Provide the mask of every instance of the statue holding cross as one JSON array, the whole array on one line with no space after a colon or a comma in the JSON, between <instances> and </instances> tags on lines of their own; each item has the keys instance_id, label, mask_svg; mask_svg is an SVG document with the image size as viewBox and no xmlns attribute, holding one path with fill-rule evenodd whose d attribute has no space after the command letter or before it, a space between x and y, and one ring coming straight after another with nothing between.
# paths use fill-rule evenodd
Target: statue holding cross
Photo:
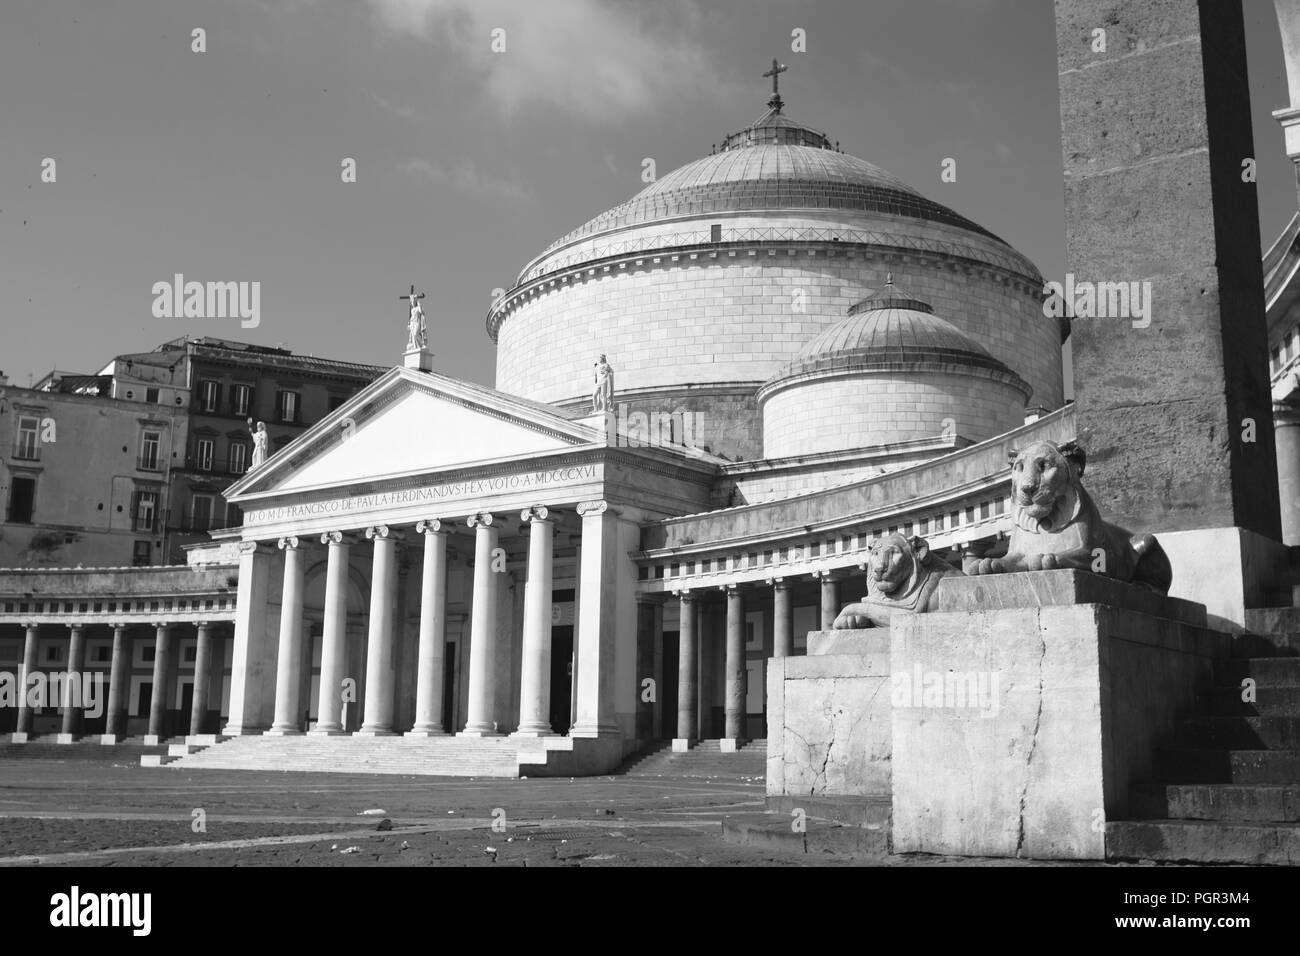
<instances>
[{"instance_id":1,"label":"statue holding cross","mask_svg":"<svg viewBox=\"0 0 1300 956\"><path fill-rule=\"evenodd\" d=\"M424 313L418 300L425 297L425 293L416 294L414 285L412 283L409 293L399 297L409 301L410 307L408 322L408 336L407 351L417 351L427 348L427 330Z\"/></svg>"}]
</instances>

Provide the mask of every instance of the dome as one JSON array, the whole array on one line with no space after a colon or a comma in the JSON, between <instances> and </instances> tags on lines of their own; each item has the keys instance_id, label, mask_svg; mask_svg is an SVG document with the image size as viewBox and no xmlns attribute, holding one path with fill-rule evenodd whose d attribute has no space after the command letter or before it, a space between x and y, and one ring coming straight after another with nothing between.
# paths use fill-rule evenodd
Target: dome
<instances>
[{"instance_id":1,"label":"dome","mask_svg":"<svg viewBox=\"0 0 1300 956\"><path fill-rule=\"evenodd\" d=\"M764 386L764 391L793 378L809 375L892 369L904 364L914 367L956 365L982 369L1024 389L1026 399L1032 391L1011 369L991 355L971 337L949 322L935 315L929 304L895 287L890 277L881 295L861 301L850 308L847 316L814 337Z\"/></svg>"},{"instance_id":2,"label":"dome","mask_svg":"<svg viewBox=\"0 0 1300 956\"><path fill-rule=\"evenodd\" d=\"M886 214L953 226L1002 242L998 237L952 210L925 197L880 167L831 147L823 134L771 111L754 124L725 138L723 149L668 172L623 203L599 215L550 245L542 256L573 242L607 232L669 219L751 210L810 209L834 209Z\"/></svg>"}]
</instances>

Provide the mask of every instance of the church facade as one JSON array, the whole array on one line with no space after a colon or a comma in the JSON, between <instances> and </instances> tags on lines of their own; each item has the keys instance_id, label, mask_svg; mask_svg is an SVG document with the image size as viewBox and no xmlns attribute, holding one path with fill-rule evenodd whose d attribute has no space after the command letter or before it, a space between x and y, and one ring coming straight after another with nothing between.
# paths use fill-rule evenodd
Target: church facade
<instances>
[{"instance_id":1,"label":"church facade","mask_svg":"<svg viewBox=\"0 0 1300 956\"><path fill-rule=\"evenodd\" d=\"M869 543L888 533L921 534L945 554L994 541L1005 521L1005 447L1036 438L1072 438L1070 409L1062 406L1061 343L1068 327L1042 310L1042 278L1029 260L995 236L788 117L775 92L766 112L706 155L565 236L528 264L486 317L498 354L496 389L435 373L421 330L412 328L405 360L226 491L245 523L191 554L192 563L239 561L225 736L449 738L435 754L482 747L535 773L602 772L655 740L683 749L709 738L731 751L765 735L765 662L802 652L805 632L828 625L843 602L856 598Z\"/></svg>"}]
</instances>

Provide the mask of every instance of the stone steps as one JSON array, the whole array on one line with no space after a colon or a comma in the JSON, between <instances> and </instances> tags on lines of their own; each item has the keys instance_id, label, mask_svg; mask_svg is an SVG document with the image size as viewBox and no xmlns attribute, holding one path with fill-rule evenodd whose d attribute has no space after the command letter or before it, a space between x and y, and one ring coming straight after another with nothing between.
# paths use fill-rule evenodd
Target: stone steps
<instances>
[{"instance_id":1,"label":"stone steps","mask_svg":"<svg viewBox=\"0 0 1300 956\"><path fill-rule=\"evenodd\" d=\"M764 777L766 772L766 740L749 741L733 754L720 751L719 740L701 741L688 752L674 753L669 742L642 753L626 763L617 772L623 775L635 776L726 777Z\"/></svg>"},{"instance_id":2,"label":"stone steps","mask_svg":"<svg viewBox=\"0 0 1300 956\"><path fill-rule=\"evenodd\" d=\"M1300 687L1300 657L1265 657L1234 658L1224 662L1216 668L1216 680L1221 686L1229 684L1239 687L1242 679L1249 678L1255 680L1258 687Z\"/></svg>"},{"instance_id":3,"label":"stone steps","mask_svg":"<svg viewBox=\"0 0 1300 956\"><path fill-rule=\"evenodd\" d=\"M1195 718L1184 721L1178 736L1178 745L1182 747L1199 747L1228 750L1300 750L1300 717L1272 717L1213 716Z\"/></svg>"},{"instance_id":4,"label":"stone steps","mask_svg":"<svg viewBox=\"0 0 1300 956\"><path fill-rule=\"evenodd\" d=\"M1206 703L1208 711L1215 716L1229 716L1300 717L1300 687L1285 686L1269 687L1256 685L1254 701L1242 701L1243 688L1239 685L1225 687L1214 687L1210 689Z\"/></svg>"},{"instance_id":5,"label":"stone steps","mask_svg":"<svg viewBox=\"0 0 1300 956\"><path fill-rule=\"evenodd\" d=\"M10 743L6 735L0 738L0 759L44 759L67 760L116 760L133 761L144 755L159 754L166 750L165 746L147 746L140 742L128 741L105 746L99 742L99 735L92 735L67 744L56 743L54 735L33 738L24 743Z\"/></svg>"},{"instance_id":6,"label":"stone steps","mask_svg":"<svg viewBox=\"0 0 1300 956\"><path fill-rule=\"evenodd\" d=\"M1143 785L1135 787L1131 795L1131 810L1134 817L1156 820L1215 820L1233 822L1283 822L1300 823L1300 785L1260 785L1186 784L1182 785Z\"/></svg>"},{"instance_id":7,"label":"stone steps","mask_svg":"<svg viewBox=\"0 0 1300 956\"><path fill-rule=\"evenodd\" d=\"M344 772L441 776L514 778L527 773L529 763L521 763L521 743L507 738L426 738L337 736L333 737L272 737L255 735L236 738L163 762L179 769L213 769ZM545 766L546 752L538 745L526 756Z\"/></svg>"},{"instance_id":8,"label":"stone steps","mask_svg":"<svg viewBox=\"0 0 1300 956\"><path fill-rule=\"evenodd\" d=\"M1106 823L1107 859L1139 859L1178 862L1262 865L1300 865L1300 823L1227 823L1219 821L1184 820L1166 821L1149 820Z\"/></svg>"}]
</instances>

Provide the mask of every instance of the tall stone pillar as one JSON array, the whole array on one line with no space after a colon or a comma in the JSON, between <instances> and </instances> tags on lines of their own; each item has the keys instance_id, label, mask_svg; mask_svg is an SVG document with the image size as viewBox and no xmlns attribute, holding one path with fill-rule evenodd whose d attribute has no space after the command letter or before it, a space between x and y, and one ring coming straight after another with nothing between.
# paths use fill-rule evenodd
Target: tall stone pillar
<instances>
[{"instance_id":1,"label":"tall stone pillar","mask_svg":"<svg viewBox=\"0 0 1300 956\"><path fill-rule=\"evenodd\" d=\"M62 704L63 709L62 732L57 738L57 743L70 743L81 737L85 699L85 630L83 625L73 623L70 627L70 641Z\"/></svg>"},{"instance_id":2,"label":"tall stone pillar","mask_svg":"<svg viewBox=\"0 0 1300 956\"><path fill-rule=\"evenodd\" d=\"M317 735L337 735L343 733L342 712L342 683L345 675L346 663L348 571L353 536L341 532L324 532L320 541L327 546L326 590L324 601L322 647L317 724L310 733Z\"/></svg>"},{"instance_id":3,"label":"tall stone pillar","mask_svg":"<svg viewBox=\"0 0 1300 956\"><path fill-rule=\"evenodd\" d=\"M553 733L550 721L550 690L554 523L546 507L536 506L521 512L521 518L529 527L529 549L524 602L520 719L516 736L546 736Z\"/></svg>"},{"instance_id":4,"label":"tall stone pillar","mask_svg":"<svg viewBox=\"0 0 1300 956\"><path fill-rule=\"evenodd\" d=\"M1293 399L1276 403L1273 408L1278 464L1279 495L1281 508L1281 531L1283 543L1291 546L1300 545L1300 402Z\"/></svg>"},{"instance_id":5,"label":"tall stone pillar","mask_svg":"<svg viewBox=\"0 0 1300 956\"><path fill-rule=\"evenodd\" d=\"M1067 244L1065 283L1085 310L1072 321L1076 423L1087 457L1086 484L1103 517L1131 530L1157 532L1174 568L1173 595L1204 602L1212 614L1241 622L1245 607L1263 597L1260 575L1282 554L1256 187L1243 166L1254 155L1241 0L1074 0L1056 4ZM1087 288L1098 292L1092 311L1087 311Z\"/></svg>"},{"instance_id":6,"label":"tall stone pillar","mask_svg":"<svg viewBox=\"0 0 1300 956\"><path fill-rule=\"evenodd\" d=\"M653 737L655 712L658 708L659 688L655 675L654 652L657 638L662 622L659 596L651 594L637 594L636 675L636 709L635 732L637 740L646 741ZM647 686L653 689L653 695L646 695ZM646 685L645 680L650 680L652 684Z\"/></svg>"},{"instance_id":7,"label":"tall stone pillar","mask_svg":"<svg viewBox=\"0 0 1300 956\"><path fill-rule=\"evenodd\" d=\"M166 719L171 699L171 688L169 679L172 650L172 624L158 623L155 627L155 652L153 664L151 702L147 735L144 741L149 747L159 744L167 735Z\"/></svg>"},{"instance_id":8,"label":"tall stone pillar","mask_svg":"<svg viewBox=\"0 0 1300 956\"><path fill-rule=\"evenodd\" d=\"M614 655L616 627L616 601L615 562L627 555L618 555L618 512L602 500L579 503L577 510L582 519L581 602L578 608L578 636L580 660L577 690L577 721L569 736L594 737L617 734L619 729L614 717Z\"/></svg>"},{"instance_id":9,"label":"tall stone pillar","mask_svg":"<svg viewBox=\"0 0 1300 956\"><path fill-rule=\"evenodd\" d=\"M196 626L197 638L189 735L198 736L204 733L203 726L209 708L210 690L212 679L212 637L213 625L207 622L198 622Z\"/></svg>"},{"instance_id":10,"label":"tall stone pillar","mask_svg":"<svg viewBox=\"0 0 1300 956\"><path fill-rule=\"evenodd\" d=\"M475 550L470 643L470 667L468 693L467 722L461 734L467 736L497 736L495 718L495 653L497 602L500 573L493 570L493 552L497 549L499 530L493 526L493 515L480 513L468 518L468 525L475 530Z\"/></svg>"},{"instance_id":11,"label":"tall stone pillar","mask_svg":"<svg viewBox=\"0 0 1300 956\"><path fill-rule=\"evenodd\" d=\"M131 644L126 625L121 622L114 624L107 706L105 732L101 737L101 744L112 745L121 742L127 735L127 705L129 697L129 675L131 667Z\"/></svg>"},{"instance_id":12,"label":"tall stone pillar","mask_svg":"<svg viewBox=\"0 0 1300 956\"><path fill-rule=\"evenodd\" d=\"M821 571L814 573L820 582L820 616L819 627L823 630L830 629L832 624L838 615L841 607L839 593L839 582L837 573L833 571Z\"/></svg>"},{"instance_id":13,"label":"tall stone pillar","mask_svg":"<svg viewBox=\"0 0 1300 956\"><path fill-rule=\"evenodd\" d=\"M33 719L33 710L28 704L29 677L37 672L38 658L38 644L39 626L35 623L24 623L25 634L24 647L19 685L19 697L16 729L12 737L13 742L22 743L30 739Z\"/></svg>"},{"instance_id":14,"label":"tall stone pillar","mask_svg":"<svg viewBox=\"0 0 1300 956\"><path fill-rule=\"evenodd\" d=\"M720 743L721 752L733 752L739 749L746 735L746 705L745 612L744 592L739 585L730 585L723 588L726 596L725 700L725 720L724 735Z\"/></svg>"},{"instance_id":15,"label":"tall stone pillar","mask_svg":"<svg viewBox=\"0 0 1300 956\"><path fill-rule=\"evenodd\" d=\"M773 578L767 582L773 586L774 608L774 643L773 656L778 658L793 656L793 616L792 583L784 578Z\"/></svg>"},{"instance_id":16,"label":"tall stone pillar","mask_svg":"<svg viewBox=\"0 0 1300 956\"><path fill-rule=\"evenodd\" d=\"M696 595L688 590L675 592L679 598L678 693L677 732L672 744L673 751L687 751L698 739L698 669L699 665L697 631Z\"/></svg>"},{"instance_id":17,"label":"tall stone pillar","mask_svg":"<svg viewBox=\"0 0 1300 956\"><path fill-rule=\"evenodd\" d=\"M231 736L258 733L267 727L273 716L265 707L269 674L275 663L268 628L268 609L272 551L260 542L247 541L240 544L237 604L231 660L231 683L227 724L221 733Z\"/></svg>"},{"instance_id":18,"label":"tall stone pillar","mask_svg":"<svg viewBox=\"0 0 1300 956\"><path fill-rule=\"evenodd\" d=\"M423 737L444 735L447 731L442 722L444 702L447 584L447 539L449 533L437 518L418 522L415 532L424 536L424 553L422 569L415 724L407 736Z\"/></svg>"},{"instance_id":19,"label":"tall stone pillar","mask_svg":"<svg viewBox=\"0 0 1300 956\"><path fill-rule=\"evenodd\" d=\"M267 735L296 735L302 732L300 724L300 696L302 683L303 599L305 576L303 545L297 535L280 538L277 545L284 554L284 564L276 677L275 716Z\"/></svg>"},{"instance_id":20,"label":"tall stone pillar","mask_svg":"<svg viewBox=\"0 0 1300 956\"><path fill-rule=\"evenodd\" d=\"M370 613L367 647L365 714L363 725L356 733L367 736L393 736L394 691L395 687L394 656L395 635L394 616L397 599L397 545L401 535L387 526L377 526L366 529L366 537L373 541Z\"/></svg>"}]
</instances>

